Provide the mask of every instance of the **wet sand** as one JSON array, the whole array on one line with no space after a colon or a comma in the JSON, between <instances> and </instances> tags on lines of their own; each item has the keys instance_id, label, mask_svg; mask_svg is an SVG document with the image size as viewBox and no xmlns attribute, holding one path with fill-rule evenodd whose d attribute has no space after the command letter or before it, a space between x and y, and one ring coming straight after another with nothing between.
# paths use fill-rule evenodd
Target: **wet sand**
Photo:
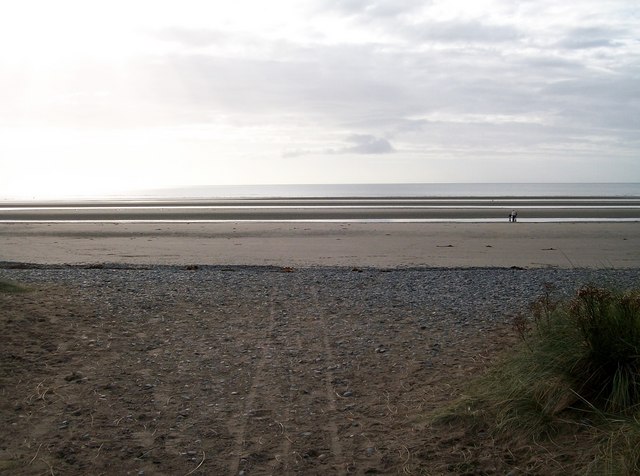
<instances>
[{"instance_id":1,"label":"wet sand","mask_svg":"<svg viewBox=\"0 0 640 476\"><path fill-rule=\"evenodd\" d=\"M592 220L640 220L640 198L464 198L413 198L303 199L245 199L186 201L90 202L0 203L0 221L131 221L219 221L240 220L263 221L304 220L381 221L397 220L406 221L445 221L449 220L484 221L506 221L511 210L517 210L521 221L567 220L571 221Z\"/></svg>"},{"instance_id":2,"label":"wet sand","mask_svg":"<svg viewBox=\"0 0 640 476\"><path fill-rule=\"evenodd\" d=\"M0 224L0 261L52 264L86 264L107 263L187 265L191 264L222 265L328 266L387 267L496 267L625 268L640 268L640 223L350 223L222 222L222 223L44 223Z\"/></svg>"}]
</instances>

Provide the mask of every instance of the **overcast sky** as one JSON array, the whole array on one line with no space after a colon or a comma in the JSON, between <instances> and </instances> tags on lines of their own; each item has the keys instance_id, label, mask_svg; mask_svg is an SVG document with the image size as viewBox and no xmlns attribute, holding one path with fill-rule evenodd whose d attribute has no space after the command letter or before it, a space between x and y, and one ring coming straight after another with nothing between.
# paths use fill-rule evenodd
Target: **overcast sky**
<instances>
[{"instance_id":1,"label":"overcast sky","mask_svg":"<svg viewBox=\"0 0 640 476\"><path fill-rule=\"evenodd\" d=\"M163 1L19 0L0 4L0 196L32 196L210 184L444 182L557 182L640 181L640 3L636 0L464 0L305 0Z\"/></svg>"}]
</instances>

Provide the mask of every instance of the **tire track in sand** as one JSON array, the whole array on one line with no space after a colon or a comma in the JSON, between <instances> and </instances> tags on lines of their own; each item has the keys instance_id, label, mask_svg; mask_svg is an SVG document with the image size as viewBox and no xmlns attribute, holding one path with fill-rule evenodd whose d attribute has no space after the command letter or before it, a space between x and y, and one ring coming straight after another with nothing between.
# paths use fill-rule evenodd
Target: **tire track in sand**
<instances>
[{"instance_id":1,"label":"tire track in sand","mask_svg":"<svg viewBox=\"0 0 640 476\"><path fill-rule=\"evenodd\" d=\"M229 464L229 475L238 475L245 450L247 430L251 419L251 412L255 407L255 403L258 396L258 391L266 381L265 376L265 367L269 358L269 354L271 346L271 341L276 324L275 319L275 312L272 294L270 293L269 321L266 330L260 338L256 338L261 344L261 349L260 356L252 376L248 394L247 394L241 415L241 420L235 440L234 447Z\"/></svg>"},{"instance_id":2,"label":"tire track in sand","mask_svg":"<svg viewBox=\"0 0 640 476\"><path fill-rule=\"evenodd\" d=\"M268 322L261 336L255 338L260 348L260 355L253 371L249 389L242 411L240 424L236 436L228 473L234 475L244 471L270 472L274 474L291 474L293 470L292 453L292 444L287 426L290 420L291 384L288 370L290 366L286 363L281 361L287 347L288 320L278 320L277 299L277 289L272 289L269 294ZM272 369L281 368L286 374L282 379L274 380ZM287 390L280 395L278 386L284 384ZM252 460L257 455L259 461Z\"/></svg>"},{"instance_id":3,"label":"tire track in sand","mask_svg":"<svg viewBox=\"0 0 640 476\"><path fill-rule=\"evenodd\" d=\"M347 473L346 468L346 464L343 457L343 448L339 438L338 427L336 421L336 416L338 412L337 403L336 399L337 395L332 382L336 376L333 371L335 360L329 341L329 337L326 330L327 324L320 307L318 288L315 285L312 290L314 308L311 311L315 313L314 320L316 331L322 343L322 350L325 356L325 361L332 365L327 365L324 373L324 384L327 401L327 427L330 438L331 453L335 462L336 474L343 475Z\"/></svg>"},{"instance_id":4,"label":"tire track in sand","mask_svg":"<svg viewBox=\"0 0 640 476\"><path fill-rule=\"evenodd\" d=\"M291 416L290 407L292 401L291 388L291 376L289 370L291 366L288 359L282 359L287 360L286 365L284 361L281 364L283 370L286 374L286 400L279 419L275 421L281 426L278 435L280 439L279 451L275 458L277 463L271 467L274 474L292 474L294 470L292 458L292 441L289 435L289 430L287 427L290 423ZM284 349L281 355L285 354L284 350L288 351L290 342L287 342L290 334L287 328L290 325L287 319L281 326L284 327L283 333L276 330L278 321L274 298L276 292L273 292L271 302L271 314L274 324L273 328L277 335L273 335L274 340L279 338L284 341L280 343Z\"/></svg>"},{"instance_id":5,"label":"tire track in sand","mask_svg":"<svg viewBox=\"0 0 640 476\"><path fill-rule=\"evenodd\" d=\"M293 459L296 452L292 448L298 444L290 439L290 431L300 429L292 420L289 406L292 402L290 377L284 377L283 382L273 380L273 374L267 366L280 366L288 374L292 363L276 358L277 350L304 350L303 339L299 332L294 332L291 340L291 326L295 323L286 321L279 322L276 306L277 298L276 290L271 290L269 299L268 322L265 329L256 339L260 350L258 360L253 370L249 390L246 396L236 434L232 453L228 464L229 474L236 475L243 471L269 471L275 474L291 474L295 472L296 464ZM313 342L311 346L324 357L325 362L320 390L324 396L326 406L320 410L325 416L325 431L328 435L332 464L331 474L347 475L347 466L344 457L344 449L339 437L338 425L336 419L338 412L337 395L333 383L335 379L335 361L327 328L327 320L320 305L319 290L316 286L309 289L310 305L305 334ZM260 422L264 423L264 417L256 414L256 405L260 402L266 408L274 409L273 420L280 426L275 436L279 441L273 445L263 445L260 438L268 439L269 435L261 432ZM284 401L278 400L274 388L285 382L288 390L280 396L284 396ZM250 456L257 453L266 459L252 462ZM303 321L297 320L294 325L300 326Z\"/></svg>"}]
</instances>

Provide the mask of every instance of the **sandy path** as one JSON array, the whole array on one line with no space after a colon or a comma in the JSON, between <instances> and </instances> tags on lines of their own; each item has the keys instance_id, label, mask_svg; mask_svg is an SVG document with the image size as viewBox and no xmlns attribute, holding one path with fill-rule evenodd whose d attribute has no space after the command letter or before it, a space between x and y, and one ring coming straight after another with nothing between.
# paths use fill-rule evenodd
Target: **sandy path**
<instances>
[{"instance_id":1,"label":"sandy path","mask_svg":"<svg viewBox=\"0 0 640 476\"><path fill-rule=\"evenodd\" d=\"M436 401L448 398L452 389L448 371L450 347L445 328L421 328L416 318L391 304L372 320L367 301L358 299L346 306L343 294L337 296L325 286L280 273L245 273L229 287L211 286L182 271L196 291L172 294L172 282L146 283L147 295L122 294L121 283L106 293L94 284L84 290L41 285L29 294L0 295L5 343L1 351L4 363L0 380L4 397L0 412L12 434L1 435L0 467L17 474L40 474L46 471L68 474L108 473L185 474L202 464L194 474L363 474L368 471L401 472L404 467L418 470L434 466L434 461L410 456L424 448L426 435L419 430L421 414ZM458 332L457 337L472 338L478 351L455 360L455 365L477 368L474 358L494 345L469 328ZM377 274L363 274L353 285L377 279ZM443 354L424 350L442 341Z\"/></svg>"},{"instance_id":2,"label":"sandy path","mask_svg":"<svg viewBox=\"0 0 640 476\"><path fill-rule=\"evenodd\" d=\"M412 266L447 267L483 267L487 266L628 268L640 267L640 223L489 223L479 224L443 223L229 223L154 224L75 223L67 224L0 224L0 261L12 261L57 264L103 263L164 264L219 264L298 266L333 265L383 267Z\"/></svg>"}]
</instances>

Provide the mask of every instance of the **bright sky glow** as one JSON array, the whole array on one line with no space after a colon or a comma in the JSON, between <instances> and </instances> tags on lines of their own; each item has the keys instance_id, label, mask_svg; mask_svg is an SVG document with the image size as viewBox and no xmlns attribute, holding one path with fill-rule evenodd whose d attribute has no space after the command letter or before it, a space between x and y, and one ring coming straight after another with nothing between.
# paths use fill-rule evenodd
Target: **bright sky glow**
<instances>
[{"instance_id":1,"label":"bright sky glow","mask_svg":"<svg viewBox=\"0 0 640 476\"><path fill-rule=\"evenodd\" d=\"M640 3L634 0L558 2L554 0L294 0L214 2L202 0L160 1L24 0L0 4L0 198L60 197L77 194L97 194L139 189L216 184L307 183L466 182L640 182Z\"/></svg>"}]
</instances>

